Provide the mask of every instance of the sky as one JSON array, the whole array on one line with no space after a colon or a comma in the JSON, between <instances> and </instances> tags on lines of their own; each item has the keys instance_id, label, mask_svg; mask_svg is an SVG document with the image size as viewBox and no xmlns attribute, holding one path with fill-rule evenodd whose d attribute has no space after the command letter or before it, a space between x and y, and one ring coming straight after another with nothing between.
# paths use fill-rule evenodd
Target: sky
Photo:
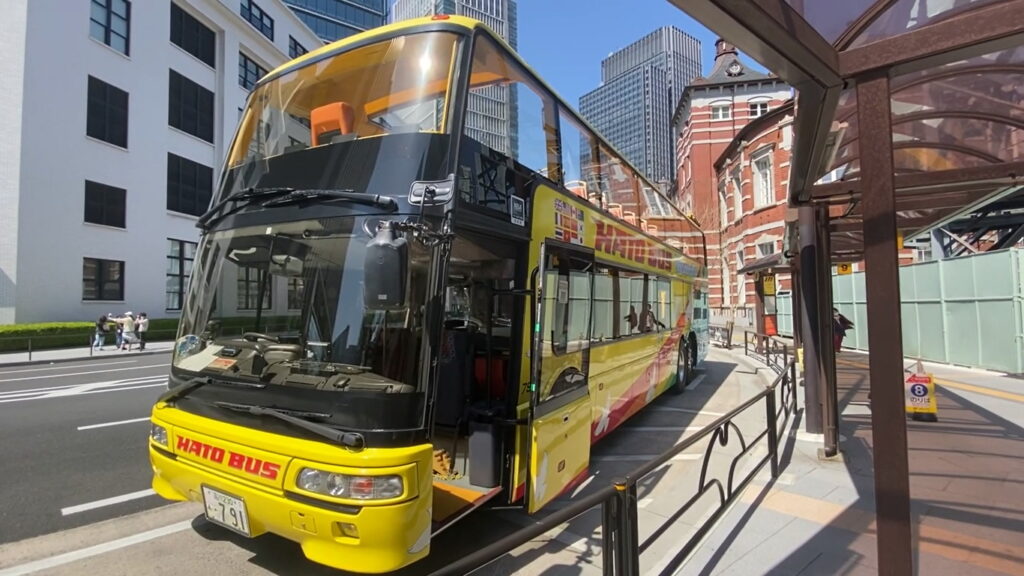
<instances>
[{"instance_id":1,"label":"sky","mask_svg":"<svg viewBox=\"0 0 1024 576\"><path fill-rule=\"evenodd\" d=\"M715 35L666 0L518 0L518 52L528 64L574 108L578 108L580 96L600 85L600 61L612 53L664 25L673 25L701 41L702 71L706 76L713 64ZM744 63L755 64L749 58L743 57Z\"/></svg>"}]
</instances>

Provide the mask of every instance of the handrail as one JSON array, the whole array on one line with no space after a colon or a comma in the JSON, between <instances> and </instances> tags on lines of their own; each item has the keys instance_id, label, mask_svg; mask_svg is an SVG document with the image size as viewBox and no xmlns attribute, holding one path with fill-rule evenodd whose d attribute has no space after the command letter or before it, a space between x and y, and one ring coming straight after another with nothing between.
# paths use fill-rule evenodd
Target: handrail
<instances>
[{"instance_id":1,"label":"handrail","mask_svg":"<svg viewBox=\"0 0 1024 576\"><path fill-rule=\"evenodd\" d=\"M612 484L604 487L533 524L433 572L430 576L464 575L479 569L540 535L601 505L602 511L602 557L604 575L639 576L639 556L698 501L709 492L718 494L719 505L661 571L662 575L672 574L686 559L734 501L765 465L769 463L773 478L779 475L779 440L797 410L796 375L795 360L789 359L772 383L759 393L624 477L613 480ZM643 542L638 539L637 484L654 471L667 464L676 456L710 435L711 439L705 452L696 493ZM730 443L731 429L740 443L741 452L732 459L725 482L721 478L708 478L708 469L715 446L725 447ZM765 405L767 423L764 430L748 443L733 420L763 400ZM767 439L768 453L738 483L734 475L738 464L763 439ZM775 391L780 390L781 402L777 402Z\"/></svg>"},{"instance_id":2,"label":"handrail","mask_svg":"<svg viewBox=\"0 0 1024 576\"><path fill-rule=\"evenodd\" d=\"M749 331L744 331L744 354L748 356L762 361L777 372L783 371L785 366L789 363L791 354L788 346L773 336Z\"/></svg>"}]
</instances>

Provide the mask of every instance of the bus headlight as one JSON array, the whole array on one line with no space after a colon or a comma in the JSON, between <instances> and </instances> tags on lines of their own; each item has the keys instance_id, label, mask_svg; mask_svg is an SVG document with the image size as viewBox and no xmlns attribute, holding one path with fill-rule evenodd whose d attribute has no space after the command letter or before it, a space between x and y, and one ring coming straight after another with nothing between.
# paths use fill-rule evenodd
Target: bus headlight
<instances>
[{"instance_id":1,"label":"bus headlight","mask_svg":"<svg viewBox=\"0 0 1024 576\"><path fill-rule=\"evenodd\" d=\"M402 495L404 490L404 484L402 478L396 475L372 476L358 476L332 473L307 467L300 470L296 482L298 488L307 491L340 498L347 498L361 500L380 500L396 498Z\"/></svg>"},{"instance_id":2,"label":"bus headlight","mask_svg":"<svg viewBox=\"0 0 1024 576\"><path fill-rule=\"evenodd\" d=\"M169 448L167 431L164 427L157 424L151 424L150 438L155 442L164 446Z\"/></svg>"}]
</instances>

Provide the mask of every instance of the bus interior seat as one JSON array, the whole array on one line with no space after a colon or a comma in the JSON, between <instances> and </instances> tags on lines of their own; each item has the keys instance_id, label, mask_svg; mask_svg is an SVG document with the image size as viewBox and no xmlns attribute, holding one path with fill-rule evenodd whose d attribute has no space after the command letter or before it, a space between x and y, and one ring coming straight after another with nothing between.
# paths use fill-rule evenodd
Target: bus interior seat
<instances>
[{"instance_id":1,"label":"bus interior seat","mask_svg":"<svg viewBox=\"0 0 1024 576\"><path fill-rule=\"evenodd\" d=\"M336 137L345 137L342 139L354 139L354 109L350 103L340 101L317 107L310 112L311 146L316 146L327 143L334 143Z\"/></svg>"},{"instance_id":2,"label":"bus interior seat","mask_svg":"<svg viewBox=\"0 0 1024 576\"><path fill-rule=\"evenodd\" d=\"M301 358L303 350L303 346L296 344L285 344L279 343L266 345L261 347L264 358L268 364L285 361L292 361Z\"/></svg>"}]
</instances>

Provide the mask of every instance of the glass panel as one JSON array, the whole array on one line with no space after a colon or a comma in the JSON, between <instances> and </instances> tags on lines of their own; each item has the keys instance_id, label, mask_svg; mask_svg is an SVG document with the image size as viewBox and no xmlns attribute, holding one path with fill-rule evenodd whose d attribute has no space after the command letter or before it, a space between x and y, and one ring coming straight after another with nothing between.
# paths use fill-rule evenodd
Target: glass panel
<instances>
[{"instance_id":1,"label":"glass panel","mask_svg":"<svg viewBox=\"0 0 1024 576\"><path fill-rule=\"evenodd\" d=\"M955 144L1007 162L1024 159L1024 140L1021 129L1015 126L984 120L964 118L943 118L906 122L893 126L894 140Z\"/></svg>"},{"instance_id":2,"label":"glass panel","mask_svg":"<svg viewBox=\"0 0 1024 576\"><path fill-rule=\"evenodd\" d=\"M814 0L787 0L790 6L798 13L823 37L830 43L834 44L839 37L869 8L876 3L876 0L846 0L842 2Z\"/></svg>"},{"instance_id":3,"label":"glass panel","mask_svg":"<svg viewBox=\"0 0 1024 576\"><path fill-rule=\"evenodd\" d=\"M599 268L595 270L594 281L594 299L592 337L592 341L597 342L614 339L614 294L613 283L616 279L611 275L612 271L608 268Z\"/></svg>"},{"instance_id":4,"label":"glass panel","mask_svg":"<svg viewBox=\"0 0 1024 576\"><path fill-rule=\"evenodd\" d=\"M854 48L920 28L953 16L1000 0L899 0L890 7L853 40L849 47ZM807 2L809 4L820 4L833 10L846 3L835 3Z\"/></svg>"},{"instance_id":5,"label":"glass panel","mask_svg":"<svg viewBox=\"0 0 1024 576\"><path fill-rule=\"evenodd\" d=\"M898 171L915 172L944 170L991 165L991 162L984 159L957 151L932 148L900 148L893 151L894 168Z\"/></svg>"},{"instance_id":6,"label":"glass panel","mask_svg":"<svg viewBox=\"0 0 1024 576\"><path fill-rule=\"evenodd\" d=\"M555 181L560 181L559 174L548 174L557 170L557 159L549 157L549 136L553 146L555 129L548 119L554 119L554 103L546 95L546 91L535 84L532 78L490 40L481 36L475 43L464 134L475 141L516 160L525 166L538 171Z\"/></svg>"},{"instance_id":7,"label":"glass panel","mask_svg":"<svg viewBox=\"0 0 1024 576\"><path fill-rule=\"evenodd\" d=\"M627 219L630 214L637 220L642 214L641 207L638 203L639 191L639 182L630 168L615 155L602 147L600 151L600 170L604 193L610 203L620 206L623 214ZM636 224L635 219L632 223Z\"/></svg>"},{"instance_id":8,"label":"glass panel","mask_svg":"<svg viewBox=\"0 0 1024 576\"><path fill-rule=\"evenodd\" d=\"M422 132L434 133L444 131L442 123L447 103L450 73L458 37L448 33L425 33L400 37L351 50L325 60L310 64L264 85L254 94L229 156L229 165L233 167L247 161L300 151L303 147L292 146L292 138L307 142L311 139L310 118L315 115L317 120L312 128L316 136L314 146L327 145L349 140L395 133ZM245 87L256 75L240 53L240 82ZM265 130L255 130L262 122Z\"/></svg>"},{"instance_id":9,"label":"glass panel","mask_svg":"<svg viewBox=\"0 0 1024 576\"><path fill-rule=\"evenodd\" d=\"M90 21L90 36L93 38L102 42L105 42L105 37L106 29L100 24L94 21Z\"/></svg>"},{"instance_id":10,"label":"glass panel","mask_svg":"<svg viewBox=\"0 0 1024 576\"><path fill-rule=\"evenodd\" d=\"M833 121L834 129L842 130L839 140L839 147L836 153L834 161L826 168L825 174L842 165L848 163L850 159L858 154L856 139L858 135L858 129L856 113L857 107L856 90L852 87L844 90L840 95ZM816 180L824 174L814 175Z\"/></svg>"}]
</instances>

